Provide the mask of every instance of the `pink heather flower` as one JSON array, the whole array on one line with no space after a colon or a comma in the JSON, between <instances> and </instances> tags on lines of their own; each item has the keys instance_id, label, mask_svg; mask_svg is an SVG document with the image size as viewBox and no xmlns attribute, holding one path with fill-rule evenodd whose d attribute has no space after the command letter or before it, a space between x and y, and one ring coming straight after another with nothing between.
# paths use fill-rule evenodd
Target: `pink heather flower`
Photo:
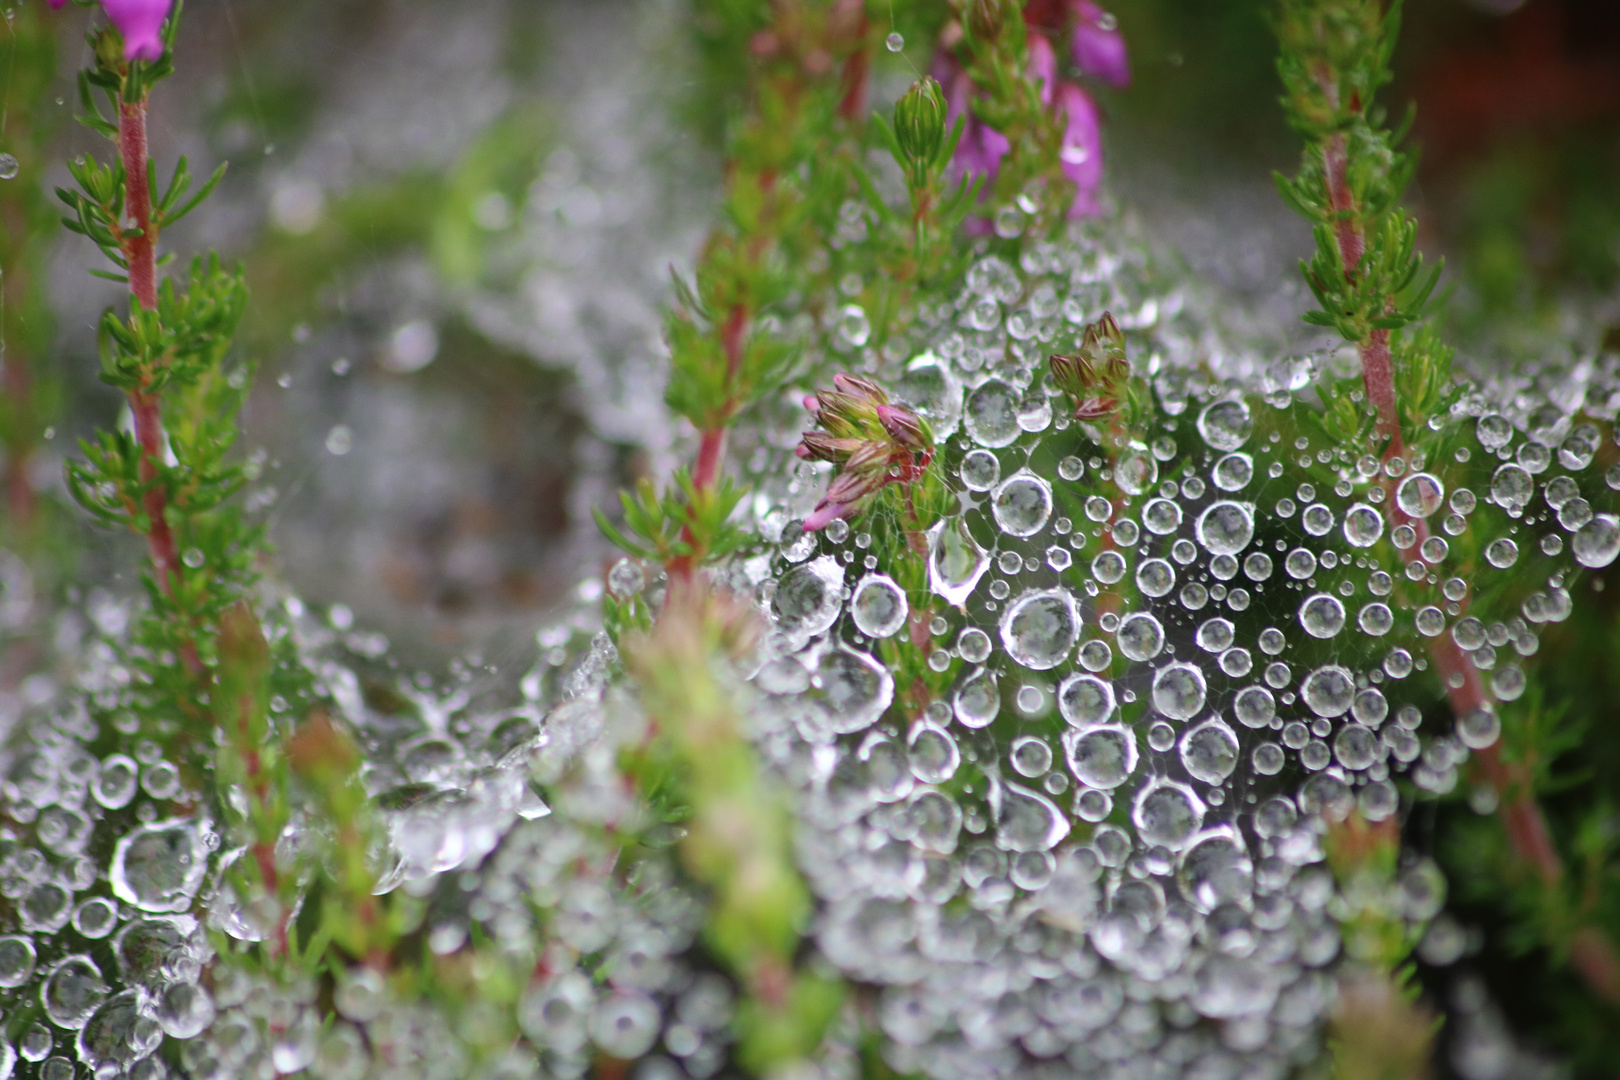
<instances>
[{"instance_id":1,"label":"pink heather flower","mask_svg":"<svg viewBox=\"0 0 1620 1080\"><path fill-rule=\"evenodd\" d=\"M1077 22L1072 41L1073 60L1083 73L1106 81L1118 87L1127 86L1131 80L1126 45L1114 17L1091 0L1070 0Z\"/></svg>"},{"instance_id":2,"label":"pink heather flower","mask_svg":"<svg viewBox=\"0 0 1620 1080\"><path fill-rule=\"evenodd\" d=\"M163 55L162 28L172 6L172 0L101 0L110 20L125 40L125 59L155 61Z\"/></svg>"},{"instance_id":3,"label":"pink heather flower","mask_svg":"<svg viewBox=\"0 0 1620 1080\"><path fill-rule=\"evenodd\" d=\"M964 129L953 158L953 164L959 173L972 177L982 175L992 182L1002 159L1010 149L1010 143L1005 136L987 125L972 112L970 105L974 92L972 80L949 53L942 52L936 55L933 74L945 89L947 105L947 131L951 130L959 117L965 117Z\"/></svg>"},{"instance_id":4,"label":"pink heather flower","mask_svg":"<svg viewBox=\"0 0 1620 1080\"><path fill-rule=\"evenodd\" d=\"M1047 106L1051 105L1057 81L1057 60L1055 52L1049 40L1043 33L1031 33L1027 40L1029 57L1028 74L1031 80L1039 84L1042 104Z\"/></svg>"},{"instance_id":5,"label":"pink heather flower","mask_svg":"<svg viewBox=\"0 0 1620 1080\"><path fill-rule=\"evenodd\" d=\"M1095 197L1102 180L1102 154L1099 116L1094 102L1079 86L1066 82L1058 85L1056 106L1065 115L1065 133L1060 152L1061 167L1066 176L1076 184L1076 194L1069 212L1070 218L1091 216L1101 212Z\"/></svg>"},{"instance_id":6,"label":"pink heather flower","mask_svg":"<svg viewBox=\"0 0 1620 1080\"><path fill-rule=\"evenodd\" d=\"M110 21L124 39L126 60L157 60L163 55L162 27L170 12L173 0L102 0L102 5ZM49 0L53 10L65 6L66 0Z\"/></svg>"}]
</instances>

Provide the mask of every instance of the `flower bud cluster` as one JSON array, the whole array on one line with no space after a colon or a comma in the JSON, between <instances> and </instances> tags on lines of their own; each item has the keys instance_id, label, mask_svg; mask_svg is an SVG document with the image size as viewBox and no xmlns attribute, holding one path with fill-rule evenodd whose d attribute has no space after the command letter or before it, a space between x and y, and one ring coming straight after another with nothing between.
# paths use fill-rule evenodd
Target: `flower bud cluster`
<instances>
[{"instance_id":1,"label":"flower bud cluster","mask_svg":"<svg viewBox=\"0 0 1620 1080\"><path fill-rule=\"evenodd\" d=\"M840 470L804 525L806 531L816 531L834 520L854 515L885 485L892 482L910 483L920 478L934 458L934 437L927 423L912 410L891 403L887 392L871 380L841 373L834 376L835 388L807 396L803 401L821 429L805 432L795 452L803 459L830 461Z\"/></svg>"},{"instance_id":2,"label":"flower bud cluster","mask_svg":"<svg viewBox=\"0 0 1620 1080\"><path fill-rule=\"evenodd\" d=\"M1122 332L1110 314L1105 312L1099 321L1087 327L1079 350L1073 355L1051 355L1049 362L1054 384L1075 402L1073 417L1079 420L1096 420L1117 412L1123 402L1130 371Z\"/></svg>"}]
</instances>

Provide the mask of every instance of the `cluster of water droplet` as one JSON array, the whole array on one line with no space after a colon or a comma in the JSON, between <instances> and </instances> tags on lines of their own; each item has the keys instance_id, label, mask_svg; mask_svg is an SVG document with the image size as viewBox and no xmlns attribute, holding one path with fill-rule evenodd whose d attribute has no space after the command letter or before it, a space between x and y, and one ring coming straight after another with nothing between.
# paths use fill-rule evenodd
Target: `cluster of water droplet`
<instances>
[{"instance_id":1,"label":"cluster of water droplet","mask_svg":"<svg viewBox=\"0 0 1620 1080\"><path fill-rule=\"evenodd\" d=\"M1352 807L1374 822L1399 812L1396 773L1444 793L1501 727L1489 701L1447 728L1425 723L1420 706L1438 700L1431 643L1449 640L1498 704L1518 698L1540 625L1567 616L1572 569L1608 566L1620 549L1620 521L1600 509L1620 479L1606 425L1620 404L1620 372L1591 365L1560 381L1476 387L1440 418L1442 458L1351 455L1307 422L1318 364L1305 358L1268 363L1225 349L1128 245L1078 232L1063 244L1028 244L1018 262L980 257L957 295L924 300L910 334L875 351L864 311L831 310L828 362L872 374L931 421L958 505L911 550L882 550L868 521L803 534L797 522L824 490L825 473L790 456L797 419L743 433L763 548L719 572L729 586L756 599L770 631L749 665L752 733L767 767L798 792L801 862L821 902L814 940L845 977L880 988L877 1014L894 1066L938 1078L1031 1075L1279 1076L1318 1055L1342 946L1322 838ZM401 670L381 639L287 601L272 625L295 638L317 695L357 735L383 833L380 890L398 898L431 962L470 964L466 1000L398 996L368 967L270 985L213 952L264 936L263 914L221 886L220 864L239 855L210 821L203 791L127 712L130 674L105 642L87 645L74 691L40 696L8 748L0 874L0 1006L9 1020L0 1071L51 1077L275 1076L583 1076L594 1053L639 1060L642 1080L710 1077L727 1065L733 986L692 955L704 907L684 885L659 826L627 874L615 834L639 813L617 758L643 722L590 606L540 636L541 663L519 682L472 662L442 683ZM1154 418L1121 441L1073 422L1044 365L1107 308L1129 332L1133 366L1151 384ZM1439 911L1445 887L1433 865L1409 858L1381 903L1390 917L1423 924ZM625 560L594 591L657 606L662 582ZM891 657L909 648L947 689L923 699L898 681ZM282 840L289 860L312 838L301 817Z\"/></svg>"},{"instance_id":2,"label":"cluster of water droplet","mask_svg":"<svg viewBox=\"0 0 1620 1080\"><path fill-rule=\"evenodd\" d=\"M0 1040L0 1074L66 1080L78 1075L159 1080L169 1073L158 1050L165 1040L188 1040L210 1025L216 1010L202 973L213 955L196 902L216 870L221 839L173 754L140 733L138 720L122 706L129 674L108 651L94 647L77 695L27 719L11 736L5 761L4 822L0 832L0 1002L10 1038Z\"/></svg>"},{"instance_id":3,"label":"cluster of water droplet","mask_svg":"<svg viewBox=\"0 0 1620 1080\"><path fill-rule=\"evenodd\" d=\"M872 373L932 423L961 506L928 534L928 595L906 595L896 576L859 522L804 536L796 523L825 482L814 466L801 466L762 525L780 539L779 560L751 574L774 629L756 684L792 731L775 758L802 786L806 868L827 906L818 943L851 978L886 986L881 1015L896 1067L942 1077L1096 1070L1107 1075L1281 1075L1316 1053L1341 940L1327 909L1336 885L1322 862L1325 828L1354 809L1376 823L1400 810L1396 772L1432 793L1451 791L1469 754L1492 746L1501 728L1494 703L1518 698L1539 625L1568 615L1570 571L1608 565L1620 549L1620 521L1593 508L1620 480L1592 466L1608 440L1593 420L1613 419L1614 371L1583 369L1580 394L1476 388L1430 425L1446 432L1443 461L1350 454L1309 421L1319 360L1293 357L1268 364L1224 349L1126 248L1083 240L1063 246L1027 245L1017 265L991 254L974 263L960 294L922 312L911 340L864 352L864 312L835 312L832 360ZM1081 328L1108 308L1130 332L1133 366L1150 380L1157 418L1121 443L1067 420L1070 405L1046 376L1046 356L1075 347ZM1463 672L1431 672L1430 643L1447 634L1490 693L1448 731L1424 726L1421 707L1462 686ZM1388 918L1421 924L1439 912L1445 886L1433 864L1409 856L1382 906ZM954 675L948 692L902 716L884 646L920 648L931 670Z\"/></svg>"}]
</instances>

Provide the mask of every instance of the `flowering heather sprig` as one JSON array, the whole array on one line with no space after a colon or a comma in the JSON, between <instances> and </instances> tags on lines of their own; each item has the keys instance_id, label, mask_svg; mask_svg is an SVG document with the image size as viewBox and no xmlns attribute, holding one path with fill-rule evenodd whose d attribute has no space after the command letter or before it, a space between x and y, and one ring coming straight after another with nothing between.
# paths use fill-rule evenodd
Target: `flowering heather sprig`
<instances>
[{"instance_id":1,"label":"flowering heather sprig","mask_svg":"<svg viewBox=\"0 0 1620 1080\"><path fill-rule=\"evenodd\" d=\"M109 20L124 39L124 60L157 61L164 52L162 28L174 5L174 0L100 0ZM65 5L66 0L50 0L51 8L58 9Z\"/></svg>"},{"instance_id":2,"label":"flowering heather sprig","mask_svg":"<svg viewBox=\"0 0 1620 1080\"><path fill-rule=\"evenodd\" d=\"M805 532L819 530L837 518L854 516L874 494L890 482L909 483L922 477L934 455L934 439L928 424L913 411L891 403L885 390L868 379L841 373L834 376L835 390L823 389L803 400L822 430L805 432L796 452L802 459L832 461L840 470L804 525Z\"/></svg>"},{"instance_id":3,"label":"flowering heather sprig","mask_svg":"<svg viewBox=\"0 0 1620 1080\"><path fill-rule=\"evenodd\" d=\"M1051 355L1049 362L1054 384L1075 402L1074 418L1080 420L1099 420L1118 411L1125 398L1130 371L1123 335L1110 314L1105 312L1101 319L1087 328L1079 351L1072 355Z\"/></svg>"},{"instance_id":4,"label":"flowering heather sprig","mask_svg":"<svg viewBox=\"0 0 1620 1080\"><path fill-rule=\"evenodd\" d=\"M1071 219L1099 213L1096 193L1103 177L1099 114L1094 99L1076 82L1060 77L1057 43L1068 38L1068 52L1080 74L1122 87L1130 83L1127 49L1114 17L1089 0L1034 0L1023 9L1027 79L1037 87L1041 106L1061 121L1063 136L1058 155L1061 172L1076 188L1067 212ZM985 93L953 53L955 39L937 52L932 73L946 88L949 125L964 116L964 132L953 163L960 174L994 180L1012 146L1008 137L977 114L973 102ZM994 5L976 5L969 17L980 27L974 34L983 40L993 25L980 10Z\"/></svg>"}]
</instances>

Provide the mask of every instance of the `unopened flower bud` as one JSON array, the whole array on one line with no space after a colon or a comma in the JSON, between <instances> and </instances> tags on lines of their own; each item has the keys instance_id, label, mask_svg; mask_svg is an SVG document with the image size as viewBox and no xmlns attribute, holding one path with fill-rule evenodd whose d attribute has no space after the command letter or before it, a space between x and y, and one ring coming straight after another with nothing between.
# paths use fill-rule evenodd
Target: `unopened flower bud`
<instances>
[{"instance_id":1,"label":"unopened flower bud","mask_svg":"<svg viewBox=\"0 0 1620 1080\"><path fill-rule=\"evenodd\" d=\"M906 94L895 104L894 127L897 140L905 157L915 165L926 165L934 161L944 140L946 132L947 104L943 90L938 82L929 75L914 83Z\"/></svg>"},{"instance_id":2,"label":"unopened flower bud","mask_svg":"<svg viewBox=\"0 0 1620 1080\"><path fill-rule=\"evenodd\" d=\"M1123 335L1110 315L1105 313L1099 321L1087 327L1079 352L1074 355L1052 355L1049 362L1054 383L1075 402L1074 418L1083 420L1098 419L1116 411L1123 400L1130 373Z\"/></svg>"},{"instance_id":3,"label":"unopened flower bud","mask_svg":"<svg viewBox=\"0 0 1620 1080\"><path fill-rule=\"evenodd\" d=\"M1004 23L1003 0L971 0L966 15L967 26L974 38L980 41L987 42L996 40L999 36Z\"/></svg>"},{"instance_id":4,"label":"unopened flower bud","mask_svg":"<svg viewBox=\"0 0 1620 1080\"><path fill-rule=\"evenodd\" d=\"M922 418L908 409L890 405L882 405L877 408L878 418L884 429L895 443L907 450L918 453L925 452L933 447L932 432Z\"/></svg>"},{"instance_id":5,"label":"unopened flower bud","mask_svg":"<svg viewBox=\"0 0 1620 1080\"><path fill-rule=\"evenodd\" d=\"M878 384L869 379L845 373L838 373L834 375L834 384L838 391L853 397L863 398L874 405L888 403L888 395Z\"/></svg>"}]
</instances>

